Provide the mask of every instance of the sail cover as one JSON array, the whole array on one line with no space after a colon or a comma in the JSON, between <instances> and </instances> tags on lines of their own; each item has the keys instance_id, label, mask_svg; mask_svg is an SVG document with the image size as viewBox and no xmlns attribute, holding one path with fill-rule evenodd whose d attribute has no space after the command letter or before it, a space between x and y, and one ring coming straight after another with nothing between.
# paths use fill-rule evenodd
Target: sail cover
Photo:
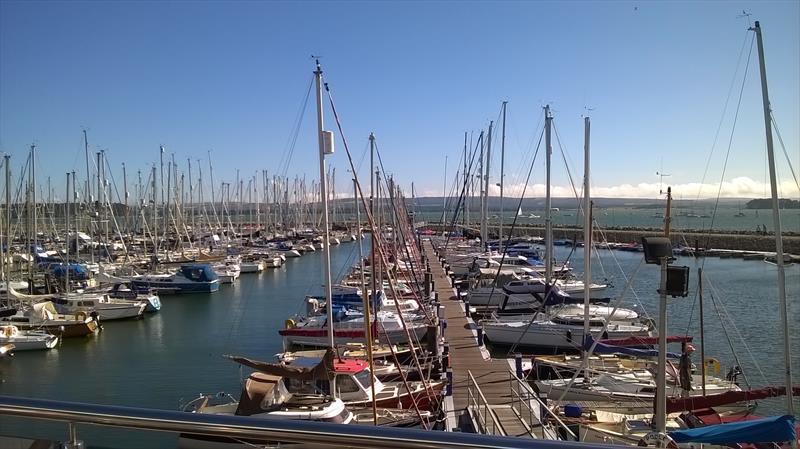
<instances>
[{"instance_id":1,"label":"sail cover","mask_svg":"<svg viewBox=\"0 0 800 449\"><path fill-rule=\"evenodd\" d=\"M593 352L599 354L621 354L639 357L658 357L658 350L652 349L638 349L622 346L618 346L602 343L603 340L599 340L596 345ZM588 335L585 340L584 349L588 351L591 348L595 341L591 335ZM667 357L676 359L680 358L680 354L677 354L668 352Z\"/></svg>"},{"instance_id":2,"label":"sail cover","mask_svg":"<svg viewBox=\"0 0 800 449\"><path fill-rule=\"evenodd\" d=\"M723 444L740 443L776 443L790 441L796 438L795 419L791 414L748 421L729 423L669 432L668 435L677 443L691 442L696 443Z\"/></svg>"},{"instance_id":3,"label":"sail cover","mask_svg":"<svg viewBox=\"0 0 800 449\"><path fill-rule=\"evenodd\" d=\"M328 348L323 358L316 366L308 368L302 367L295 367L283 364L270 363L237 356L224 356L240 364L271 375L301 380L329 380L334 376L333 365L335 354L334 349Z\"/></svg>"}]
</instances>

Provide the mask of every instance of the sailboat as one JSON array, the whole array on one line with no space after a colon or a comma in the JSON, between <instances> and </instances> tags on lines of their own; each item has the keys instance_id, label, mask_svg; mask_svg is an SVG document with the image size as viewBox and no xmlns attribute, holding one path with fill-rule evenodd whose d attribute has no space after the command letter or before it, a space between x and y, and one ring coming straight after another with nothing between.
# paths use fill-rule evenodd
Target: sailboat
<instances>
[{"instance_id":1,"label":"sailboat","mask_svg":"<svg viewBox=\"0 0 800 449\"><path fill-rule=\"evenodd\" d=\"M198 413L233 415L285 419L298 419L331 422L345 424L361 420L378 424L398 423L398 416L409 418L413 412L406 413L399 411L395 414L384 414L379 418L376 408L352 413L339 396L351 389L356 389L368 397L357 405L366 405L376 399L370 392L374 394L377 381L362 364L357 371L350 363L337 358L335 354L335 338L333 307L327 307L327 325L323 329L327 334L327 349L324 357L312 367L301 367L259 362L240 357L228 357L237 362L257 370L247 378L238 401L227 395L216 395L222 398L222 404L212 403L213 395L204 395L184 406L183 410ZM324 281L326 304L332 304L332 290L329 223L324 155L332 153L333 139L331 133L323 131L322 92L322 71L318 60L315 73L316 83L321 202L323 206L323 217ZM208 447L209 439L201 435L181 435L181 447ZM254 442L225 439L213 441L228 446L248 447L254 444L263 445L264 441ZM341 385L337 381L340 372L357 378L342 378ZM328 387L322 391L313 386L318 382L323 382ZM359 377L366 371L366 380Z\"/></svg>"},{"instance_id":2,"label":"sailboat","mask_svg":"<svg viewBox=\"0 0 800 449\"><path fill-rule=\"evenodd\" d=\"M530 315L510 316L497 316L481 321L487 340L497 344L566 350L573 350L580 347L585 338L590 335L596 339L603 338L624 338L634 336L649 336L651 332L650 326L640 320L636 313L628 314L623 308L621 316L616 314L617 309L593 306L589 305L589 293L591 286L587 265L584 276L584 305L561 310ZM550 295L555 294L552 263L553 245L551 216L552 212L550 190L550 161L552 152L551 137L552 116L547 105L545 112L547 194L546 199L546 226L545 287L545 305ZM585 212L588 218L589 203L587 199ZM587 122L587 150L588 154L588 120Z\"/></svg>"}]
</instances>

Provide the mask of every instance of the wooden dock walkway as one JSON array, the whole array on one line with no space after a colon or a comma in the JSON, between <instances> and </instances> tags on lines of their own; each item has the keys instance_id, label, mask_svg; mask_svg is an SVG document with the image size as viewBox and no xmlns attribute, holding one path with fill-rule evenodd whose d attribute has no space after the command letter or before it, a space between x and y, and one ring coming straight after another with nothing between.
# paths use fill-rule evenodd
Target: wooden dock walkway
<instances>
[{"instance_id":1,"label":"wooden dock walkway","mask_svg":"<svg viewBox=\"0 0 800 449\"><path fill-rule=\"evenodd\" d=\"M444 317L447 321L445 339L449 345L450 363L453 373L452 400L456 416L471 412L473 419L477 418L474 414L479 413L470 403L469 373L471 373L490 408L496 416L502 431L485 430L485 433L498 433L510 436L531 436L530 428L539 426L527 423L527 419L520 419L519 407L512 407L514 401L511 376L509 372L510 366L505 359L486 358L477 343L476 334L472 331L476 324L467 319L463 304L456 295L430 241L425 241L423 245L425 254L430 262L431 271L440 302L444 307Z\"/></svg>"}]
</instances>

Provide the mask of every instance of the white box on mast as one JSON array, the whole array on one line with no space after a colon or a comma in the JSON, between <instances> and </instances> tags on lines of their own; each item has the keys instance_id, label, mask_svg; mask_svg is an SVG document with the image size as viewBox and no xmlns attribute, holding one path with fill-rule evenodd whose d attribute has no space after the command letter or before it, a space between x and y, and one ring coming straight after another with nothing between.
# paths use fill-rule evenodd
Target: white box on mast
<instances>
[{"instance_id":1,"label":"white box on mast","mask_svg":"<svg viewBox=\"0 0 800 449\"><path fill-rule=\"evenodd\" d=\"M322 131L323 142L324 154L334 154L334 135L332 131Z\"/></svg>"}]
</instances>

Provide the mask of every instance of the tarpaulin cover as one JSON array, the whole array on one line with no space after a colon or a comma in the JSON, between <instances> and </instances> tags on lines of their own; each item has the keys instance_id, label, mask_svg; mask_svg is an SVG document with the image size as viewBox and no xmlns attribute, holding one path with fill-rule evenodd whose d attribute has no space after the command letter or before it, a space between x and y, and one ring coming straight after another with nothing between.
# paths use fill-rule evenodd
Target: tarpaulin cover
<instances>
[{"instance_id":1,"label":"tarpaulin cover","mask_svg":"<svg viewBox=\"0 0 800 449\"><path fill-rule=\"evenodd\" d=\"M674 431L667 433L675 442L680 443L688 442L716 444L745 443L766 443L791 441L796 438L795 419L792 415L784 415L756 420L722 424L692 429Z\"/></svg>"},{"instance_id":2,"label":"tarpaulin cover","mask_svg":"<svg viewBox=\"0 0 800 449\"><path fill-rule=\"evenodd\" d=\"M658 357L658 350L654 349L638 349L627 347L610 345L598 342L595 347L593 352L599 354L622 354L639 357ZM585 340L584 349L588 351L594 342L593 336L588 335ZM680 354L671 353L667 352L667 357L672 358L679 358Z\"/></svg>"}]
</instances>

